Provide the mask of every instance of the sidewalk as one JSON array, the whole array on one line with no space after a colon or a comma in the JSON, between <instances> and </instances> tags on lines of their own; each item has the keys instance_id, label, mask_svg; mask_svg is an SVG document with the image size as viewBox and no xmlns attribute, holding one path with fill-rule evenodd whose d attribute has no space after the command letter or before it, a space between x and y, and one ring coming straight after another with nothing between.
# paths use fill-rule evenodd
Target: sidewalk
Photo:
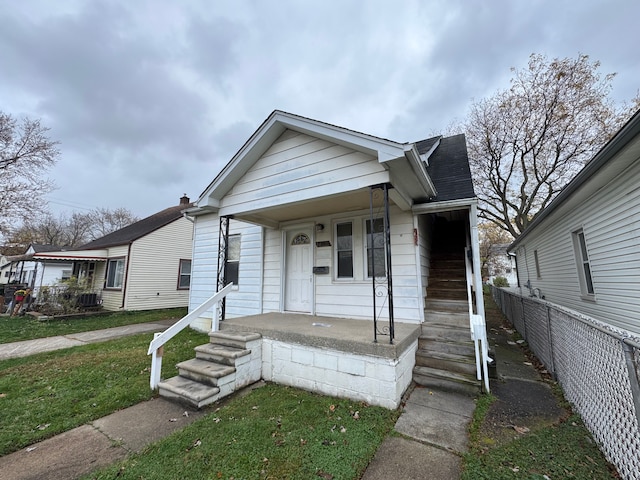
<instances>
[{"instance_id":1,"label":"sidewalk","mask_svg":"<svg viewBox=\"0 0 640 480\"><path fill-rule=\"evenodd\" d=\"M0 458L0 471L6 480L31 480L46 478L75 479L98 468L125 458L129 453L141 451L145 446L162 438L207 414L208 410L195 412L161 398L157 398L117 412L88 424ZM410 393L395 427L402 436L390 436L382 444L361 480L376 480L401 478L405 480L421 479L448 480L460 477L463 453L468 449L468 429L475 407L475 399L464 395L416 387ZM498 434L517 435L513 427L533 425L541 420L551 422L563 415L563 410L557 404L555 397L513 339L513 332L492 320L488 316L487 332L490 344L496 351L498 379L491 382L492 392L498 399L492 406L483 426ZM61 337L59 349L74 345L65 342L89 343L131 334L162 330L172 323L155 322ZM51 345L35 347L36 343L18 342L19 344L0 345L0 358L11 353L16 356L28 355Z\"/></svg>"},{"instance_id":2,"label":"sidewalk","mask_svg":"<svg viewBox=\"0 0 640 480\"><path fill-rule=\"evenodd\" d=\"M39 353L53 351L61 349L110 340L136 334L154 332L162 332L169 326L175 323L176 319L169 319L153 322L136 324L110 328L101 330L76 333L67 335L49 337L3 344L0 344L0 360L23 357Z\"/></svg>"}]
</instances>

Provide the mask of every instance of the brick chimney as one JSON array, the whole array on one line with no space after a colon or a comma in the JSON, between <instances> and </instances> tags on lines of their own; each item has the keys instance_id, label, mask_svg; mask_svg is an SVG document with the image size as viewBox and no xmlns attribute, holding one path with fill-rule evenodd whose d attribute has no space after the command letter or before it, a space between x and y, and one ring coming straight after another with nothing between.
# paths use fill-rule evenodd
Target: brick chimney
<instances>
[{"instance_id":1,"label":"brick chimney","mask_svg":"<svg viewBox=\"0 0 640 480\"><path fill-rule=\"evenodd\" d=\"M180 205L185 205L185 206L190 204L190 200L186 193L180 198L179 206Z\"/></svg>"}]
</instances>

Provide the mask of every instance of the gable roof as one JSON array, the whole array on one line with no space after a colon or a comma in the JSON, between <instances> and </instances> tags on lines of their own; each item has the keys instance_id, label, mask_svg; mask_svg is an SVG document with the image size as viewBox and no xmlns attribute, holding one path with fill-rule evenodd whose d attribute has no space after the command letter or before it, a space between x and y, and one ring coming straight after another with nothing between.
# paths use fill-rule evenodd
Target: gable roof
<instances>
[{"instance_id":1,"label":"gable roof","mask_svg":"<svg viewBox=\"0 0 640 480\"><path fill-rule=\"evenodd\" d=\"M407 189L417 195L418 191L433 195L435 188L427 172L414 143L400 143L283 111L275 110L259 127L202 193L196 204L198 209L219 208L221 200L283 132L288 129L332 142L371 155L388 168L398 172L397 180L406 184Z\"/></svg>"},{"instance_id":2,"label":"gable roof","mask_svg":"<svg viewBox=\"0 0 640 480\"><path fill-rule=\"evenodd\" d=\"M105 248L120 245L126 245L182 217L182 212L192 204L181 204L181 205L170 207L134 223L74 249L75 250L92 250Z\"/></svg>"},{"instance_id":3,"label":"gable roof","mask_svg":"<svg viewBox=\"0 0 640 480\"><path fill-rule=\"evenodd\" d=\"M437 193L432 200L437 202L462 199L475 197L467 151L465 135L461 134L455 136L445 137L436 137L416 142L416 147L421 155L427 154L433 150L428 159L427 171L435 186Z\"/></svg>"}]
</instances>

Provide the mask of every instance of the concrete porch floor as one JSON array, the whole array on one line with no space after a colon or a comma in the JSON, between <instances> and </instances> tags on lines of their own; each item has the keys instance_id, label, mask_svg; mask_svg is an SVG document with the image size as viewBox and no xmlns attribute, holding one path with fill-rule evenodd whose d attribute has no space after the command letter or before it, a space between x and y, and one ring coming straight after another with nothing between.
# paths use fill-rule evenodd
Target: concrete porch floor
<instances>
[{"instance_id":1,"label":"concrete porch floor","mask_svg":"<svg viewBox=\"0 0 640 480\"><path fill-rule=\"evenodd\" d=\"M378 335L378 341L374 343L374 333L373 320L366 320L330 317L291 313L280 313L274 312L263 314L227 319L220 323L220 331L230 330L259 333L264 337L278 341L329 349L364 355L370 355L390 359L396 359L414 343L420 334L421 325L396 322L394 326L395 336L393 344L389 344L389 336ZM378 328L388 326L388 321L378 322Z\"/></svg>"}]
</instances>

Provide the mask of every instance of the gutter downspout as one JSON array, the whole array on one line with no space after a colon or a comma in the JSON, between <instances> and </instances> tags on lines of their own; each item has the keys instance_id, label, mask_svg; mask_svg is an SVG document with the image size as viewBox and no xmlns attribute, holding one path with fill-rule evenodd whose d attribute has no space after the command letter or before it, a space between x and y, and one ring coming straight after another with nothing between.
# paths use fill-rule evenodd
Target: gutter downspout
<instances>
[{"instance_id":1,"label":"gutter downspout","mask_svg":"<svg viewBox=\"0 0 640 480\"><path fill-rule=\"evenodd\" d=\"M127 290L128 277L128 273L131 255L131 251L132 243L129 243L126 263L123 284L122 295L122 299L121 310L124 310Z\"/></svg>"}]
</instances>

